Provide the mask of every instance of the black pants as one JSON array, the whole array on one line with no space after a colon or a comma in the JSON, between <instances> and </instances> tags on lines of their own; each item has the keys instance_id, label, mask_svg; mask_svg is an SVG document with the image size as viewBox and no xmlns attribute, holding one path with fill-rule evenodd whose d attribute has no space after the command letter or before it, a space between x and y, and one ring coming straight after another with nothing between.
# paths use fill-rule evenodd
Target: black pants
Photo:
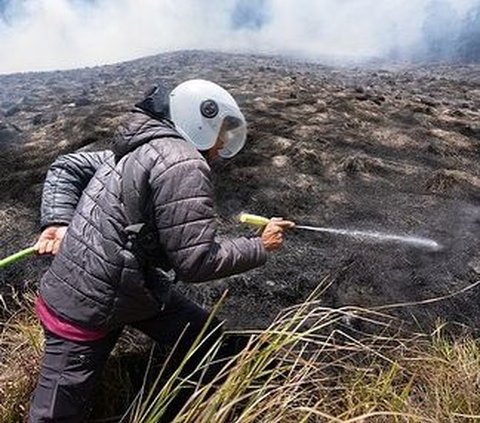
<instances>
[{"instance_id":1,"label":"black pants","mask_svg":"<svg viewBox=\"0 0 480 423\"><path fill-rule=\"evenodd\" d=\"M106 338L93 342L76 342L63 339L47 331L45 333L45 350L39 378L31 406L29 419L30 423L62 422L69 423L84 422L90 407L91 398L94 388L108 357L121 333L120 330L110 333ZM208 319L208 312L177 293L172 293L171 299L166 305L165 309L154 318L136 323L132 325L153 339L161 346L173 346L188 325L175 355L178 359L185 355L196 338L204 327ZM208 343L211 345L220 334L218 330ZM211 329L218 325L218 321L214 320Z\"/></svg>"}]
</instances>

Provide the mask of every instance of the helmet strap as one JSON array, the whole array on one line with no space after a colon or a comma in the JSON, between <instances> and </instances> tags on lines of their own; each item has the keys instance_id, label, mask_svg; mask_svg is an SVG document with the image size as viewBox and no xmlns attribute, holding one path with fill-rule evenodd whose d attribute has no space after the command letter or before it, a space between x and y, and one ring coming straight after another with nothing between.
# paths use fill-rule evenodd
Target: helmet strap
<instances>
[{"instance_id":1,"label":"helmet strap","mask_svg":"<svg viewBox=\"0 0 480 423\"><path fill-rule=\"evenodd\" d=\"M151 117L155 119L160 120L169 119L170 112L169 107L169 98L167 90L163 87L155 86L147 92L146 97L142 101L135 104L135 106L139 108L145 112Z\"/></svg>"}]
</instances>

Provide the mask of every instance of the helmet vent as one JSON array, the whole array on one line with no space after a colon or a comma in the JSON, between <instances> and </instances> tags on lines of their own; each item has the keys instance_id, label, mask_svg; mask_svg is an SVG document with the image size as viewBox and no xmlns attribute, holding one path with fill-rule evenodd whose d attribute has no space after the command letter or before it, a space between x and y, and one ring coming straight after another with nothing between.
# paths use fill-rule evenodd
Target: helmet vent
<instances>
[{"instance_id":1,"label":"helmet vent","mask_svg":"<svg viewBox=\"0 0 480 423\"><path fill-rule=\"evenodd\" d=\"M203 116L209 119L215 118L218 115L219 111L219 107L217 103L213 100L206 100L201 103L200 109Z\"/></svg>"}]
</instances>

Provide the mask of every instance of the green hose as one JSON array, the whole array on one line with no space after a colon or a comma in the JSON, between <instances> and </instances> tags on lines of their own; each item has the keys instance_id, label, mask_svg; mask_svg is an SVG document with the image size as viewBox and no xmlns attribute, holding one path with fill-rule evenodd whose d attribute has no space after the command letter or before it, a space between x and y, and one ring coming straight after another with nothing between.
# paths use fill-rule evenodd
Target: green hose
<instances>
[{"instance_id":1,"label":"green hose","mask_svg":"<svg viewBox=\"0 0 480 423\"><path fill-rule=\"evenodd\" d=\"M0 269L4 268L18 262L35 254L36 251L34 247L30 247L30 248L25 249L14 254L1 260L0 261Z\"/></svg>"}]
</instances>

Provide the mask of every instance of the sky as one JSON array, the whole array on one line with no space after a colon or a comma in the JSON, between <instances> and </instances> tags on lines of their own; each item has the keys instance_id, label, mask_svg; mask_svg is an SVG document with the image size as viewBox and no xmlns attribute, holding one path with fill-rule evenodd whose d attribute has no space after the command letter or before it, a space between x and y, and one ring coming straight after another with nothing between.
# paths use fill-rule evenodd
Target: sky
<instances>
[{"instance_id":1,"label":"sky","mask_svg":"<svg viewBox=\"0 0 480 423\"><path fill-rule=\"evenodd\" d=\"M418 47L422 42L422 29L428 4L434 0L0 0L0 74L22 71L65 69L113 63L164 52L186 49L204 49L241 52L291 54L314 57L329 55L361 58L385 56L395 48L407 51ZM476 0L442 0L450 3L460 16L465 15Z\"/></svg>"}]
</instances>

